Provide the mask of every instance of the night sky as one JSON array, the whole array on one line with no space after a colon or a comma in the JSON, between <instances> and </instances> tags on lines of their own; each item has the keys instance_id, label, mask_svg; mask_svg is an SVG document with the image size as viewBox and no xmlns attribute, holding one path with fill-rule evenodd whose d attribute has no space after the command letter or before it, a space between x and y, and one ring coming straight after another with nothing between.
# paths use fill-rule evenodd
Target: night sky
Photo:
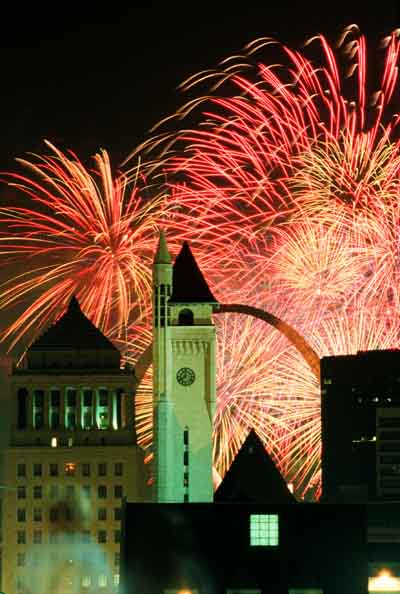
<instances>
[{"instance_id":1,"label":"night sky","mask_svg":"<svg viewBox=\"0 0 400 594\"><path fill-rule=\"evenodd\" d=\"M221 59L239 51L244 44L260 36L271 35L295 47L317 32L323 32L333 40L346 24L357 22L374 43L381 37L400 25L396 0L385 0L377 2L304 2L280 0L275 7L269 2L201 2L156 2L106 3L106 8L100 8L101 3L83 0L79 2L57 3L57 11L48 11L40 1L34 8L25 8L23 3L15 3L15 7L2 12L0 41L2 78L1 109L0 171L14 169L14 158L30 151L44 152L43 138L47 138L62 149L72 148L84 162L89 162L91 155L101 147L108 149L115 166L139 143L145 138L149 128L160 119L176 110L186 99L175 87L188 75L213 66Z\"/></svg>"}]
</instances>

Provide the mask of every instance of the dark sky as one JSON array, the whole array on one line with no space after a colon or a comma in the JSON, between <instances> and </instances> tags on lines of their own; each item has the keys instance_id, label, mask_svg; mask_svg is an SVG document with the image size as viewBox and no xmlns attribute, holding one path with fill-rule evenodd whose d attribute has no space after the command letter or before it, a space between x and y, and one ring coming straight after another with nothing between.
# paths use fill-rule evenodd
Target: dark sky
<instances>
[{"instance_id":1,"label":"dark sky","mask_svg":"<svg viewBox=\"0 0 400 594\"><path fill-rule=\"evenodd\" d=\"M176 89L177 85L190 74L214 65L221 59L239 50L245 43L259 36L272 35L296 47L309 36L317 32L335 35L347 24L357 22L366 33L377 39L400 25L396 0L382 0L378 2L315 2L280 0L274 5L267 0L196 2L130 2L110 2L104 3L81 0L81 2L53 3L59 8L48 11L42 2L34 3L36 7L26 8L23 1L2 12L0 42L2 82L0 101L0 170L13 168L13 158L29 151L43 151L42 138L48 138L61 148L73 148L84 161L100 147L108 149L115 164L125 157L137 143L144 139L150 126L176 109L185 99Z\"/></svg>"}]
</instances>

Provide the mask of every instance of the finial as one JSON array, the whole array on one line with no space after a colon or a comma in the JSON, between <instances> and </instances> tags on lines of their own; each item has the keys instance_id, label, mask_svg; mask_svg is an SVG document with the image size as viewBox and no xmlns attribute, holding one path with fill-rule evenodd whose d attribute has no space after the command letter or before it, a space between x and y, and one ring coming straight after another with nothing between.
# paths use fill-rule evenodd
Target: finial
<instances>
[{"instance_id":1,"label":"finial","mask_svg":"<svg viewBox=\"0 0 400 594\"><path fill-rule=\"evenodd\" d=\"M159 234L159 241L154 261L155 264L171 264L172 260L171 261L171 256L169 252L165 236L164 231L160 229Z\"/></svg>"}]
</instances>

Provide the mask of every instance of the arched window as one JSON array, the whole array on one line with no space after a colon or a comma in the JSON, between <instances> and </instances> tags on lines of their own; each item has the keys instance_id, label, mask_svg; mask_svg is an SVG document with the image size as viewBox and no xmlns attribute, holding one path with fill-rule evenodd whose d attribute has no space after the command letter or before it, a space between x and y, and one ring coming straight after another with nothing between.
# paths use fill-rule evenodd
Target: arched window
<instances>
[{"instance_id":1,"label":"arched window","mask_svg":"<svg viewBox=\"0 0 400 594\"><path fill-rule=\"evenodd\" d=\"M179 312L178 320L178 324L182 326L190 326L194 324L194 316L193 311L187 308L183 309Z\"/></svg>"}]
</instances>

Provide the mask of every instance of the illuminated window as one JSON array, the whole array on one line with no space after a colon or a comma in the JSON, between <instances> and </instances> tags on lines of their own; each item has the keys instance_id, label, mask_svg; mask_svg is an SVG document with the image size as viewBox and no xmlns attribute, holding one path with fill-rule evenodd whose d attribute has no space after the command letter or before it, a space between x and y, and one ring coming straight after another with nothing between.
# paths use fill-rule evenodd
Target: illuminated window
<instances>
[{"instance_id":1,"label":"illuminated window","mask_svg":"<svg viewBox=\"0 0 400 594\"><path fill-rule=\"evenodd\" d=\"M251 546L277 546L279 541L279 519L277 514L250 514L250 542Z\"/></svg>"},{"instance_id":2,"label":"illuminated window","mask_svg":"<svg viewBox=\"0 0 400 594\"><path fill-rule=\"evenodd\" d=\"M89 588L91 584L91 576L83 576L82 579L82 586L86 588Z\"/></svg>"},{"instance_id":3,"label":"illuminated window","mask_svg":"<svg viewBox=\"0 0 400 594\"><path fill-rule=\"evenodd\" d=\"M98 583L100 587L106 587L107 585L107 576L103 574L101 574L98 579Z\"/></svg>"},{"instance_id":4,"label":"illuminated window","mask_svg":"<svg viewBox=\"0 0 400 594\"><path fill-rule=\"evenodd\" d=\"M53 448L57 447L57 439L56 437L52 437L51 440L51 447L55 447Z\"/></svg>"},{"instance_id":5,"label":"illuminated window","mask_svg":"<svg viewBox=\"0 0 400 594\"><path fill-rule=\"evenodd\" d=\"M69 463L65 463L64 468L65 474L71 476L73 476L75 473L76 468L76 464L72 462L67 462Z\"/></svg>"},{"instance_id":6,"label":"illuminated window","mask_svg":"<svg viewBox=\"0 0 400 594\"><path fill-rule=\"evenodd\" d=\"M113 578L114 584L115 585L119 585L119 576L120 578L119 574L114 574Z\"/></svg>"}]
</instances>

